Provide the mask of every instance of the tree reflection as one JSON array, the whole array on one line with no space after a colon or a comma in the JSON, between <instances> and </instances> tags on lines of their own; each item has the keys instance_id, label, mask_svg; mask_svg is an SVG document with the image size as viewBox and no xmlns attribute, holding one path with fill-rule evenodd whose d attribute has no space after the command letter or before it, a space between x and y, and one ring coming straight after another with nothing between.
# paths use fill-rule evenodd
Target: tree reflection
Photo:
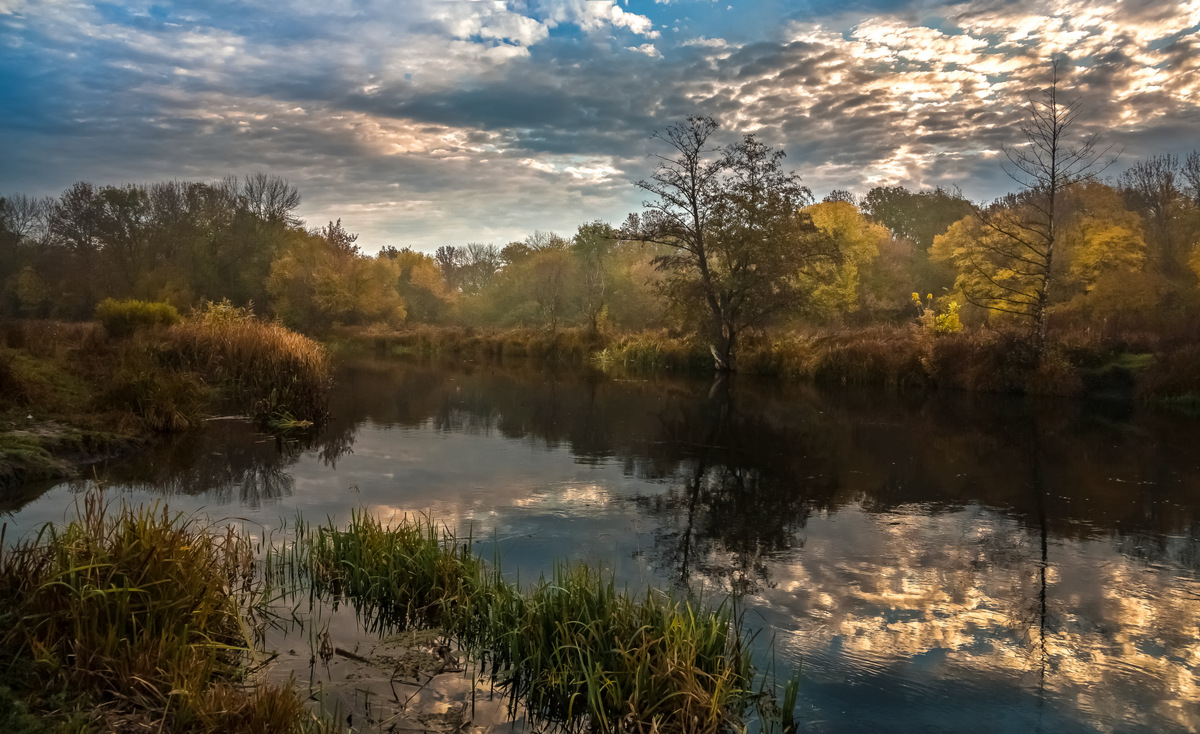
<instances>
[{"instance_id":1,"label":"tree reflection","mask_svg":"<svg viewBox=\"0 0 1200 734\"><path fill-rule=\"evenodd\" d=\"M101 482L172 495L206 495L220 503L236 503L253 508L292 495L296 483L290 470L305 452L313 451L325 465L332 466L352 448L354 436L353 426L334 421L320 433L281 437L262 434L249 420L223 419L210 422L206 430L175 437L155 445L141 455L102 466L93 467L93 477Z\"/></svg>"},{"instance_id":2,"label":"tree reflection","mask_svg":"<svg viewBox=\"0 0 1200 734\"><path fill-rule=\"evenodd\" d=\"M799 535L812 511L828 506L835 489L830 473L818 466L820 452L813 450L815 437L804 422L785 427L772 424L771 413L760 405L742 406L737 398L732 377L720 375L702 401L674 404L659 415L658 451L675 455L677 466L664 493L637 498L647 511L660 520L658 543L660 563L675 570L676 582L686 587L697 572L708 580L716 580L737 594L748 593L771 583L767 557L803 545Z\"/></svg>"}]
</instances>

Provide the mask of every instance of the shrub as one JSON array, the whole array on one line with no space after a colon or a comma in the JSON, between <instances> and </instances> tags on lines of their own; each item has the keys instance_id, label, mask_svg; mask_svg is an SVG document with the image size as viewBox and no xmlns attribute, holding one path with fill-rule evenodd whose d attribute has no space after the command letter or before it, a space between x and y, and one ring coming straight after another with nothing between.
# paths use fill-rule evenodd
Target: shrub
<instances>
[{"instance_id":1,"label":"shrub","mask_svg":"<svg viewBox=\"0 0 1200 734\"><path fill-rule=\"evenodd\" d=\"M197 426L203 418L208 398L204 385L197 375L187 371L179 371L165 366L150 346L130 341L123 349L110 356L112 366L99 388L93 407L103 411L124 411L134 414L151 430L161 432L183 431Z\"/></svg>"},{"instance_id":2,"label":"shrub","mask_svg":"<svg viewBox=\"0 0 1200 734\"><path fill-rule=\"evenodd\" d=\"M117 300L109 298L100 302L96 309L96 317L111 335L118 337L128 336L138 329L160 326L169 326L180 322L181 317L173 305L163 302L150 302L133 299Z\"/></svg>"},{"instance_id":3,"label":"shrub","mask_svg":"<svg viewBox=\"0 0 1200 734\"><path fill-rule=\"evenodd\" d=\"M24 405L28 402L30 390L14 366L14 354L0 347L0 407L8 405Z\"/></svg>"},{"instance_id":4,"label":"shrub","mask_svg":"<svg viewBox=\"0 0 1200 734\"><path fill-rule=\"evenodd\" d=\"M1138 382L1138 394L1143 397L1164 398L1175 398L1200 395L1200 346L1190 345L1155 355L1155 359L1147 361Z\"/></svg>"},{"instance_id":5,"label":"shrub","mask_svg":"<svg viewBox=\"0 0 1200 734\"><path fill-rule=\"evenodd\" d=\"M168 348L180 369L196 371L237 399L250 403L253 414L263 421L285 414L295 420L320 423L326 415L326 399L330 376L330 362L326 350L318 343L279 324L260 320L247 308L234 307L227 300L220 303L209 303L185 321L171 328L166 335Z\"/></svg>"}]
</instances>

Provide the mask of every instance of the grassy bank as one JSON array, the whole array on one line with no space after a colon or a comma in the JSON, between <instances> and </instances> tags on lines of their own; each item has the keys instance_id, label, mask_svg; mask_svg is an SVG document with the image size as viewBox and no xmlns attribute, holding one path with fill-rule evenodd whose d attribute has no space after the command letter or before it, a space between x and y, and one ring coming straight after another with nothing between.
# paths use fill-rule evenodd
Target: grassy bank
<instances>
[{"instance_id":1,"label":"grassy bank","mask_svg":"<svg viewBox=\"0 0 1200 734\"><path fill-rule=\"evenodd\" d=\"M330 369L327 351L315 341L226 304L211 304L187 318L163 316L160 311L110 306L101 313L106 322L69 323L44 321L13 322L0 325L0 487L67 474L73 464L101 458L126 450L159 433L190 430L199 426L207 416L218 411L250 414L264 424L318 424L324 417Z\"/></svg>"},{"instance_id":2,"label":"grassy bank","mask_svg":"<svg viewBox=\"0 0 1200 734\"><path fill-rule=\"evenodd\" d=\"M266 609L250 542L231 528L220 531L156 507L110 509L97 493L85 498L76 518L63 528L48 525L35 535L3 550L0 565L0 730L11 732L169 731L174 732L294 732L322 730L290 688L245 683L257 623Z\"/></svg>"},{"instance_id":3,"label":"grassy bank","mask_svg":"<svg viewBox=\"0 0 1200 734\"><path fill-rule=\"evenodd\" d=\"M707 732L737 730L749 709L757 706L767 727L793 729L791 716L780 713L773 694L756 691L748 641L742 634L740 621L728 604L715 609L648 590L639 597L617 589L612 578L586 566L558 565L552 575L523 590L504 578L497 563L487 564L473 553L470 538L459 538L426 518L406 518L391 527L358 513L344 530L330 525L299 530L297 543L270 562L274 573L295 583L310 583L317 593L350 599L369 626L380 632L435 626L445 631L494 680L505 686L514 712L520 706L534 726L555 725L570 731ZM789 700L795 701L795 682L791 683Z\"/></svg>"},{"instance_id":4,"label":"grassy bank","mask_svg":"<svg viewBox=\"0 0 1200 734\"><path fill-rule=\"evenodd\" d=\"M815 329L774 334L753 333L743 336L737 364L739 373L821 384L904 387L1073 396L1093 394L1188 404L1200 395L1200 347L1189 342L1165 340L1141 333L1100 337L1086 330L1059 331L1047 356L1035 365L1024 340L1017 334L983 330L937 333L917 324ZM413 355L485 361L527 360L593 366L611 374L645 376L663 373L709 375L714 368L707 343L695 334L676 335L664 330L646 332L594 334L584 329L487 331L462 328L422 327L407 331L340 330L327 336L333 350L388 355Z\"/></svg>"}]
</instances>

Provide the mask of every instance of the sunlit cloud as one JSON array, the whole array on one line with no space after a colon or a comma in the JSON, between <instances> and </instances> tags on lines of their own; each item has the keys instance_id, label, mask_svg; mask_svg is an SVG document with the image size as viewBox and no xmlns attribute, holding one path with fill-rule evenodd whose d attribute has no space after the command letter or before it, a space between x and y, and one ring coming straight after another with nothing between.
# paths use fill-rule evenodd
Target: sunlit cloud
<instances>
[{"instance_id":1,"label":"sunlit cloud","mask_svg":"<svg viewBox=\"0 0 1200 734\"><path fill-rule=\"evenodd\" d=\"M1027 97L1045 83L1051 58L1064 59L1064 89L1085 103L1079 131L1095 130L1130 156L1191 150L1200 105L1200 0L1161 2L1084 0L899 4L814 4L768 23L752 23L754 2L732 14L714 3L627 3L609 0L351 1L288 0L273 6L238 6L238 12L196 1L165 8L147 0L98 5L74 0L0 0L0 71L9 84L0 95L0 141L11 154L0 172L0 190L55 194L79 179L108 182L184 177L209 178L263 168L290 178L306 196L303 215L315 219L345 215L368 251L387 244L424 247L481 239L517 240L533 229L569 230L590 218L617 220L641 205L633 181L646 175L651 132L691 114L711 114L723 124L723 141L749 131L781 148L815 191L844 188L863 193L873 185L958 186L975 199L996 196L1007 188L994 153L1013 141ZM421 207L367 206L363 202L399 202L407 196Z\"/></svg>"}]
</instances>

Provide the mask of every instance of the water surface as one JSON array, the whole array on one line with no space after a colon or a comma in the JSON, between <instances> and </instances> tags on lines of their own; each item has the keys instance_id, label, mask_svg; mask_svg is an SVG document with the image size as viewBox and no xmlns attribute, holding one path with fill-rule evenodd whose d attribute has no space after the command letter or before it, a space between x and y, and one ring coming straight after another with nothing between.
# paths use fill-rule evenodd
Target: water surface
<instances>
[{"instance_id":1,"label":"water surface","mask_svg":"<svg viewBox=\"0 0 1200 734\"><path fill-rule=\"evenodd\" d=\"M139 502L167 497L172 508L236 520L266 534L300 513L311 521L345 521L354 507L385 517L421 511L474 536L483 554L499 553L507 571L531 579L562 558L601 563L633 588L678 586L743 595L749 624L774 643L778 664L803 670L799 721L814 732L961 731L1197 731L1200 719L1200 421L1135 406L963 395L817 389L747 381L725 384L678 380L637 381L547 370L362 360L342 366L333 402L333 424L307 446L262 436L244 421L228 420L91 472L92 479L61 484L12 512L9 531L63 519L75 495L96 481Z\"/></svg>"}]
</instances>

